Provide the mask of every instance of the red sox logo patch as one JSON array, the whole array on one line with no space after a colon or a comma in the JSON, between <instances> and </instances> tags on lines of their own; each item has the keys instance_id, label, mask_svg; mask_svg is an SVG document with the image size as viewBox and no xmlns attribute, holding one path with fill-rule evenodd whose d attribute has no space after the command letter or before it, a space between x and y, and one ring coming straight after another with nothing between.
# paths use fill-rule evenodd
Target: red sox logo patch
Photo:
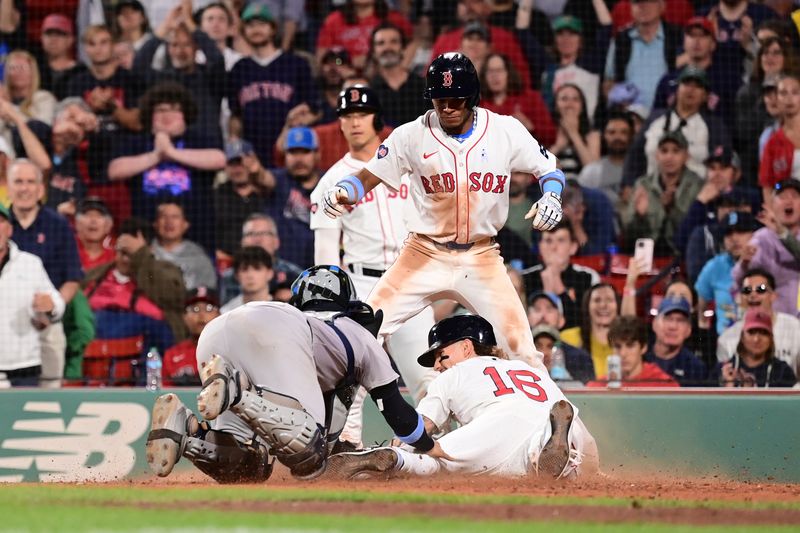
<instances>
[{"instance_id":1,"label":"red sox logo patch","mask_svg":"<svg viewBox=\"0 0 800 533\"><path fill-rule=\"evenodd\" d=\"M360 99L360 92L356 89L351 89L350 94L350 101L353 102L358 102Z\"/></svg>"},{"instance_id":2,"label":"red sox logo patch","mask_svg":"<svg viewBox=\"0 0 800 533\"><path fill-rule=\"evenodd\" d=\"M443 73L443 84L442 82L443 87L451 87L452 85L453 79L451 71L446 71L444 72Z\"/></svg>"},{"instance_id":3,"label":"red sox logo patch","mask_svg":"<svg viewBox=\"0 0 800 533\"><path fill-rule=\"evenodd\" d=\"M376 154L378 159L381 159L388 155L389 151L389 150L385 145L381 144L377 150Z\"/></svg>"}]
</instances>

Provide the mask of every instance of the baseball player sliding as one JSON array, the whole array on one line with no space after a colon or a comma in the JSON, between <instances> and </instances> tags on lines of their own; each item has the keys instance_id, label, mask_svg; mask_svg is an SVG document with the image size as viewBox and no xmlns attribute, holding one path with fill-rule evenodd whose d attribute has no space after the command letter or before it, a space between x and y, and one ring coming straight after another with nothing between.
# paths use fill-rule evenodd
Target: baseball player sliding
<instances>
[{"instance_id":1,"label":"baseball player sliding","mask_svg":"<svg viewBox=\"0 0 800 533\"><path fill-rule=\"evenodd\" d=\"M473 64L461 53L447 53L435 58L427 72L425 97L431 99L434 108L417 119L394 130L363 169L342 179L323 194L323 209L331 219L345 215L350 205L357 204L381 182L398 192L404 188L403 175L411 175L408 186L414 209L406 217L410 235L396 260L374 287L367 300L373 308L384 310L384 321L379 333L383 337L390 336L407 320L436 300L453 298L471 311L484 317L497 329L501 346L511 355L542 369L541 354L534 346L525 311L506 272L494 237L506 221L509 201L508 180L513 171L526 172L538 177L543 195L526 216L533 219L533 227L539 230L551 229L562 217L561 196L565 181L563 173L556 169L556 158L531 136L526 128L513 117L499 115L479 107L479 80ZM396 360L411 354L394 354Z\"/></svg>"},{"instance_id":2,"label":"baseball player sliding","mask_svg":"<svg viewBox=\"0 0 800 533\"><path fill-rule=\"evenodd\" d=\"M456 316L440 321L429 332L429 349L418 358L420 365L433 368L442 373L430 383L427 396L420 401L416 411L422 415L427 432L434 433L454 416L462 426L437 440L443 455L436 457L415 453L405 446L376 448L368 451L343 453L331 456L328 467L330 475L358 479L402 473L425 476L443 471L456 473L519 476L535 473L563 479L597 472L598 454L595 441L578 416L577 409L567 399L549 375L518 360L508 360L506 354L496 347L496 340L491 325L480 316Z\"/></svg>"},{"instance_id":3,"label":"baseball player sliding","mask_svg":"<svg viewBox=\"0 0 800 533\"><path fill-rule=\"evenodd\" d=\"M271 455L288 467L295 477L309 480L324 472L328 455L344 419L334 423L336 397L347 408L355 386L366 388L397 436L423 453L441 452L425 431L422 419L402 397L388 357L373 335L381 318L360 302L352 301L356 291L346 273L336 266L318 266L304 271L292 286L292 305L273 302L252 302L211 321L203 331L197 346L197 362L204 386L198 396L198 413L214 423L202 422L172 393L158 397L153 408L152 425L147 441L147 460L152 470L161 477L168 475L181 457L186 457L198 468L220 482L265 481L272 472Z\"/></svg>"},{"instance_id":4,"label":"baseball player sliding","mask_svg":"<svg viewBox=\"0 0 800 533\"><path fill-rule=\"evenodd\" d=\"M411 206L408 177L402 177L399 190L392 190L380 183L342 216L331 220L318 206L322 205L324 193L344 177L362 169L376 152L380 144L379 131L383 128L380 102L375 92L367 87L358 85L345 88L339 95L337 110L341 129L348 144L348 153L332 166L321 179L311 196L312 210L310 226L315 232L315 264L339 264L339 243L341 238L344 251L343 260L359 295L368 296L378 280L396 259L408 234L404 218L404 209ZM425 346L425 337L418 332L429 330L434 323L432 308L426 308L405 323L388 341L389 354L419 353ZM408 356L399 356L394 359L399 371L414 397L419 398L424 394L425 385L433 376ZM361 412L364 398L363 390L355 397L341 440L361 446Z\"/></svg>"}]
</instances>

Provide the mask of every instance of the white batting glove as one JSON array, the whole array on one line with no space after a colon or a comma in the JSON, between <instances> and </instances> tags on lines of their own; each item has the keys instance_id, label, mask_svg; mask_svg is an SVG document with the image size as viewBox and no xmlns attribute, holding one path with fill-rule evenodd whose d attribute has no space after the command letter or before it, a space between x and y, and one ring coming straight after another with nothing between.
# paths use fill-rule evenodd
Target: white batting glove
<instances>
[{"instance_id":1,"label":"white batting glove","mask_svg":"<svg viewBox=\"0 0 800 533\"><path fill-rule=\"evenodd\" d=\"M335 219L347 213L345 206L348 202L349 198L348 193L342 186L337 185L328 189L323 196L323 208L326 215L331 218Z\"/></svg>"},{"instance_id":2,"label":"white batting glove","mask_svg":"<svg viewBox=\"0 0 800 533\"><path fill-rule=\"evenodd\" d=\"M561 221L563 214L560 197L551 191L544 194L531 208L525 216L525 219L533 218L532 225L533 228L540 231L547 231L553 228Z\"/></svg>"}]
</instances>

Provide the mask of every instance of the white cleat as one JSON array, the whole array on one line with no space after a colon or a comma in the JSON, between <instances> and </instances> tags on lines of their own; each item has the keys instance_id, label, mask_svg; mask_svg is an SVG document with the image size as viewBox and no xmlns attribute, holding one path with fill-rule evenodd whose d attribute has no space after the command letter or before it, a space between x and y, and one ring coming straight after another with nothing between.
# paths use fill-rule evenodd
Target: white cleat
<instances>
[{"instance_id":1,"label":"white cleat","mask_svg":"<svg viewBox=\"0 0 800 533\"><path fill-rule=\"evenodd\" d=\"M167 394L158 397L152 409L151 430L148 435L146 447L146 457L151 470L160 477L165 477L169 475L180 458L188 435L197 431L197 419L175 394Z\"/></svg>"},{"instance_id":2,"label":"white cleat","mask_svg":"<svg viewBox=\"0 0 800 533\"><path fill-rule=\"evenodd\" d=\"M244 374L235 369L221 356L214 354L209 362L201 365L200 374L203 387L197 398L197 405L200 415L206 420L214 420L223 412L239 401L242 390L249 390L249 382Z\"/></svg>"}]
</instances>

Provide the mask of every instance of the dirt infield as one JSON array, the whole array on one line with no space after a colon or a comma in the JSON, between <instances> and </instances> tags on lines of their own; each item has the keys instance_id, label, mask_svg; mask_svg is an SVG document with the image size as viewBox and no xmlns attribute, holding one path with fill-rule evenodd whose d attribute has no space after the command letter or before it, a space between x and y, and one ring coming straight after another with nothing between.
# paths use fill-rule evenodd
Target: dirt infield
<instances>
[{"instance_id":1,"label":"dirt infield","mask_svg":"<svg viewBox=\"0 0 800 533\"><path fill-rule=\"evenodd\" d=\"M253 501L234 503L209 502L203 506L222 510L256 512L294 512L348 515L385 516L419 515L439 518L448 517L487 520L522 520L615 523L645 522L650 523L699 525L717 524L732 525L800 525L800 510L777 507L763 508L767 503L800 502L800 485L740 482L717 479L684 480L664 478L637 479L633 477L593 478L564 484L534 478L510 480L506 479L449 477L418 479L396 479L381 481L346 482L325 480L303 483L294 480L280 467L264 487L268 490L287 488L312 488L316 490L355 491L395 494L399 493L430 494L430 502L396 503L380 501L352 502L307 501L287 502ZM437 501L437 494L512 496L579 498L584 501L567 504L530 503L526 504L505 504L443 503ZM164 480L158 479L139 480L135 483L154 487L199 488L209 483L208 478L198 473L177 475ZM630 501L622 505L603 505L591 501L598 498L614 498ZM753 503L755 508L744 508L738 505L728 508L708 504L721 501L744 504ZM665 500L681 502L669 507L658 504Z\"/></svg>"}]
</instances>

